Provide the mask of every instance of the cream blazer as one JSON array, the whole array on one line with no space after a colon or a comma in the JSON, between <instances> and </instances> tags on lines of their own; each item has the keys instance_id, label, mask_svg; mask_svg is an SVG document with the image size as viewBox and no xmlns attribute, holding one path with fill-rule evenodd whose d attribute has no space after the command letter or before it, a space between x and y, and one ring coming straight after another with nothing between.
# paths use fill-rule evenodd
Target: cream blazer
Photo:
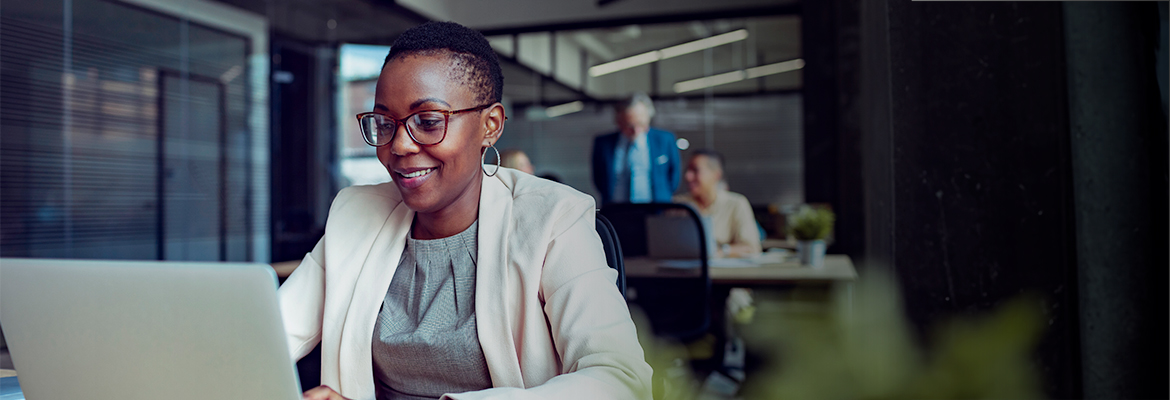
<instances>
[{"instance_id":1,"label":"cream blazer","mask_svg":"<svg viewBox=\"0 0 1170 400\"><path fill-rule=\"evenodd\" d=\"M594 199L571 188L503 167L494 177L484 177L480 198L475 304L477 331L494 388L483 391L444 395L446 399L651 399L651 369L645 361L627 306L615 285L616 272L607 266L596 228ZM371 346L375 321L403 251L414 215L403 203L395 185L349 186L337 195L330 209L324 235L278 291L291 355L297 360L322 343L321 382L349 399L375 399Z\"/></svg>"}]
</instances>

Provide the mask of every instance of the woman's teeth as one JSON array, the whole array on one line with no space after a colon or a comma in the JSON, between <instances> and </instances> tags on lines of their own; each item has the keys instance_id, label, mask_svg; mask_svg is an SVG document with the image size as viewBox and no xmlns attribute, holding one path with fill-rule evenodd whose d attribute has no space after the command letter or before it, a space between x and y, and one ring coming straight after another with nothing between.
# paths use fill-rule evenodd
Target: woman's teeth
<instances>
[{"instance_id":1,"label":"woman's teeth","mask_svg":"<svg viewBox=\"0 0 1170 400\"><path fill-rule=\"evenodd\" d=\"M402 174L400 173L403 177L408 178L412 178L419 177L425 175L433 170L433 168L428 168L430 169L421 170L410 173Z\"/></svg>"}]
</instances>

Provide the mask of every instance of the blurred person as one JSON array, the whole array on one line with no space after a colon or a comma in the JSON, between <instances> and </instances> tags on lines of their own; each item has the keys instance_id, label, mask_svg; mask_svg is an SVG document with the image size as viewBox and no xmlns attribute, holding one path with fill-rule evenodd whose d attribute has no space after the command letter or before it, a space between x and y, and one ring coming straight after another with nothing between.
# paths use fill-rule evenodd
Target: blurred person
<instances>
[{"instance_id":1,"label":"blurred person","mask_svg":"<svg viewBox=\"0 0 1170 400\"><path fill-rule=\"evenodd\" d=\"M394 180L388 183L344 188L332 203L324 235L278 291L291 354L298 360L321 343L321 386L305 391L305 399L441 399L562 398L649 399L651 370L646 363L626 303L614 283L617 273L609 267L595 227L594 200L588 195L512 169L483 165L483 158L503 132L506 111L500 102L503 80L496 55L482 34L454 23L430 22L406 31L394 42L377 82L374 111L357 115L363 136Z\"/></svg>"},{"instance_id":2,"label":"blurred person","mask_svg":"<svg viewBox=\"0 0 1170 400\"><path fill-rule=\"evenodd\" d=\"M528 156L522 151L518 149L508 149L500 153L501 166L518 170L534 176L534 168Z\"/></svg>"},{"instance_id":3,"label":"blurred person","mask_svg":"<svg viewBox=\"0 0 1170 400\"><path fill-rule=\"evenodd\" d=\"M636 93L615 106L615 121L620 131L599 136L594 140L592 158L592 178L599 192L603 204L669 202L679 183L679 157L675 134L650 127L650 122L656 112L652 101L645 93Z\"/></svg>"},{"instance_id":4,"label":"blurred person","mask_svg":"<svg viewBox=\"0 0 1170 400\"><path fill-rule=\"evenodd\" d=\"M713 150L701 149L693 152L688 162L684 175L688 188L688 192L674 196L674 202L690 204L709 220L710 229L718 246L718 257L748 257L761 253L761 241L760 232L750 204L743 195L729 191L723 178L723 155Z\"/></svg>"}]
</instances>

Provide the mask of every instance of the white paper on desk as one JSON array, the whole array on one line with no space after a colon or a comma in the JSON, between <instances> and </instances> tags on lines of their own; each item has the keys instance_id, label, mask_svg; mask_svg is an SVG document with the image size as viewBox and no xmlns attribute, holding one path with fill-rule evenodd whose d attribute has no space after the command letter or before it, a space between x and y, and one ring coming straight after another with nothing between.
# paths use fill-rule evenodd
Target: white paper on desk
<instances>
[{"instance_id":1,"label":"white paper on desk","mask_svg":"<svg viewBox=\"0 0 1170 400\"><path fill-rule=\"evenodd\" d=\"M681 269L696 269L700 268L701 264L699 259L666 259L666 260L657 260L657 266L662 268Z\"/></svg>"},{"instance_id":2,"label":"white paper on desk","mask_svg":"<svg viewBox=\"0 0 1170 400\"><path fill-rule=\"evenodd\" d=\"M751 258L718 258L716 259L711 259L709 262L710 267L715 268L739 268L756 267L760 265Z\"/></svg>"},{"instance_id":3,"label":"white paper on desk","mask_svg":"<svg viewBox=\"0 0 1170 400\"><path fill-rule=\"evenodd\" d=\"M780 264L788 261L791 256L790 252L778 252L770 251L748 258L712 258L707 261L710 268L746 268L757 267L768 264ZM676 269L698 269L701 265L698 259L665 259L656 261L658 267Z\"/></svg>"},{"instance_id":4,"label":"white paper on desk","mask_svg":"<svg viewBox=\"0 0 1170 400\"><path fill-rule=\"evenodd\" d=\"M710 268L736 268L755 267L759 265L753 259L722 258L714 258L707 261ZM695 269L700 268L701 264L699 259L668 259L666 260L658 260L657 265L662 268L679 269Z\"/></svg>"},{"instance_id":5,"label":"white paper on desk","mask_svg":"<svg viewBox=\"0 0 1170 400\"><path fill-rule=\"evenodd\" d=\"M776 264L783 263L792 259L794 255L787 251L769 251L760 254L753 258L754 261L759 264Z\"/></svg>"},{"instance_id":6,"label":"white paper on desk","mask_svg":"<svg viewBox=\"0 0 1170 400\"><path fill-rule=\"evenodd\" d=\"M747 258L728 258L712 259L708 264L714 268L744 268L757 267L768 264L779 264L785 262L788 257L788 253L784 252L772 252L770 251Z\"/></svg>"}]
</instances>

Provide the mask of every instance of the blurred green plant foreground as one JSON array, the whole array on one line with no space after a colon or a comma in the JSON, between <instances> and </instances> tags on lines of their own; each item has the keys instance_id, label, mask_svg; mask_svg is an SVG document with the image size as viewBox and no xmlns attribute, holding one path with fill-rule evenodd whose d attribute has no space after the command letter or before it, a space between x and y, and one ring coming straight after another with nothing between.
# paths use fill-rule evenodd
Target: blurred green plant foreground
<instances>
[{"instance_id":1,"label":"blurred green plant foreground","mask_svg":"<svg viewBox=\"0 0 1170 400\"><path fill-rule=\"evenodd\" d=\"M764 365L750 372L736 399L816 399L839 400L921 399L1043 399L1039 375L1032 364L1032 356L1044 327L1043 300L1036 296L1024 295L1002 303L995 309L984 314L955 317L931 327L925 346L919 344L904 314L901 297L893 278L884 273L870 271L864 278L854 283L851 310L846 307L813 308L793 306L768 307L761 303L751 323L737 326L747 348L761 358ZM688 373L668 373L665 399L693 398L701 384ZM677 371L678 357L687 351L658 341L647 350L657 374L664 369Z\"/></svg>"}]
</instances>

